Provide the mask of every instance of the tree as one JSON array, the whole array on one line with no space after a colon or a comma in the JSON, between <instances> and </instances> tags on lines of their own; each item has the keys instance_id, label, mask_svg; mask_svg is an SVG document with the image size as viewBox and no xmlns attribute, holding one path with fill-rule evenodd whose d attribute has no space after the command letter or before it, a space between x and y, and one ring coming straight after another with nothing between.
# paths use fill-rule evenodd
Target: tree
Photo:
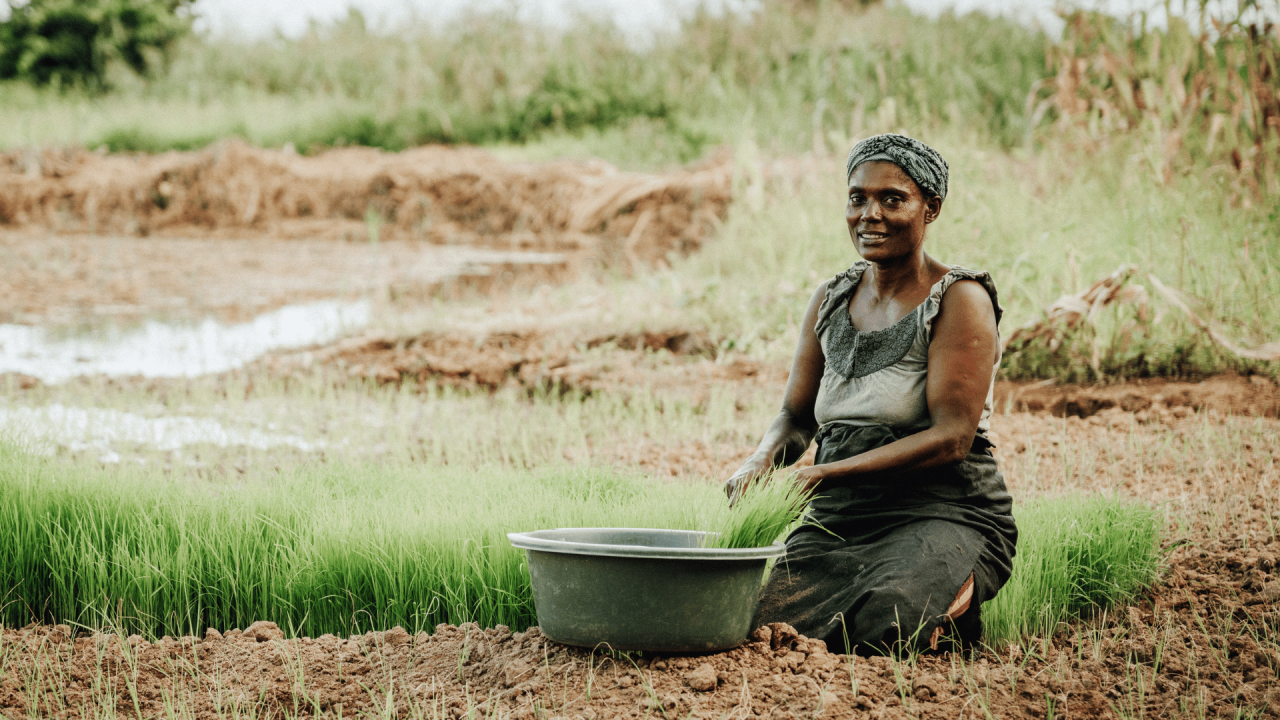
<instances>
[{"instance_id":1,"label":"tree","mask_svg":"<svg viewBox=\"0 0 1280 720\"><path fill-rule=\"evenodd\" d=\"M106 89L108 66L119 61L144 77L151 73L156 60L167 55L175 42L191 30L191 17L185 11L194 0L32 0L20 6L10 0L10 18L0 23L0 79L23 79L40 85L81 86L96 89Z\"/></svg>"}]
</instances>

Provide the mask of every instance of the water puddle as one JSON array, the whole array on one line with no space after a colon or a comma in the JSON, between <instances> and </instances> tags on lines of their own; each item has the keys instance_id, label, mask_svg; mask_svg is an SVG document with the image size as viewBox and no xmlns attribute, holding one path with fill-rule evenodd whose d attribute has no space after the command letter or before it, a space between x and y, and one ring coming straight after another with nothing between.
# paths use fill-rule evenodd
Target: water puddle
<instances>
[{"instance_id":1,"label":"water puddle","mask_svg":"<svg viewBox=\"0 0 1280 720\"><path fill-rule=\"evenodd\" d=\"M119 462L120 456L115 449L129 446L153 448L163 451L176 451L193 444L210 444L222 447L240 446L263 450L281 447L289 447L308 452L324 447L324 442L310 441L298 436L273 432L269 430L228 428L214 419L188 416L149 417L134 413L108 409L68 407L59 403L41 407L0 407L0 434L28 451L51 456L59 446L74 452L94 452L102 462Z\"/></svg>"},{"instance_id":2,"label":"water puddle","mask_svg":"<svg viewBox=\"0 0 1280 720\"><path fill-rule=\"evenodd\" d=\"M109 328L85 335L62 336L44 327L0 323L0 373L13 372L33 376L50 385L79 376L101 374L110 376L191 377L235 370L271 351L331 342L370 323L370 302L321 301L312 303L287 306L240 324L224 324L211 319L193 324L176 324L148 321L141 326L124 330Z\"/></svg>"}]
</instances>

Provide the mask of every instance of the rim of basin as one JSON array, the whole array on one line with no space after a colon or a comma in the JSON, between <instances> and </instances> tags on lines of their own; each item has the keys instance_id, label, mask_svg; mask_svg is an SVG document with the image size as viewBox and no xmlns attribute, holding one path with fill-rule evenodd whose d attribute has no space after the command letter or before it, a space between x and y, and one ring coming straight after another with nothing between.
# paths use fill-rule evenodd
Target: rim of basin
<instances>
[{"instance_id":1,"label":"rim of basin","mask_svg":"<svg viewBox=\"0 0 1280 720\"><path fill-rule=\"evenodd\" d=\"M775 542L768 546L753 548L718 548L698 547L702 540L717 533L700 531L641 528L556 528L558 529L507 533L510 543L517 548L551 553L630 558L708 560L764 560L785 556L786 547L782 542ZM597 538L602 533L613 533L639 539L647 536L656 540L681 541L679 545L587 542L582 540ZM576 536L584 539L580 540L570 539Z\"/></svg>"}]
</instances>

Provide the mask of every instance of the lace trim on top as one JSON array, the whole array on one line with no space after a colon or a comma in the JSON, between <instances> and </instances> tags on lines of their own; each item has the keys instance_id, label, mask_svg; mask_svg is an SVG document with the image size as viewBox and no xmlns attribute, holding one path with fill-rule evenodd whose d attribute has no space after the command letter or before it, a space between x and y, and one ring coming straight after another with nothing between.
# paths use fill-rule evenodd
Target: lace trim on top
<instances>
[{"instance_id":1,"label":"lace trim on top","mask_svg":"<svg viewBox=\"0 0 1280 720\"><path fill-rule=\"evenodd\" d=\"M872 331L859 331L853 326L846 306L841 306L842 312L833 312L829 328L828 345L834 369L844 377L850 379L861 378L891 366L902 360L910 350L917 336L919 313L914 309L890 327Z\"/></svg>"},{"instance_id":2,"label":"lace trim on top","mask_svg":"<svg viewBox=\"0 0 1280 720\"><path fill-rule=\"evenodd\" d=\"M819 339L826 335L829 366L846 379L861 378L893 365L903 359L910 350L916 337L922 336L927 346L931 338L933 322L939 313L942 297L952 284L961 280L977 280L987 289L993 303L997 324L1003 315L994 283L988 272L976 271L955 265L934 285L925 301L891 327L875 331L859 332L848 317L848 303L870 263L858 261L845 271L835 276L828 287L814 330Z\"/></svg>"}]
</instances>

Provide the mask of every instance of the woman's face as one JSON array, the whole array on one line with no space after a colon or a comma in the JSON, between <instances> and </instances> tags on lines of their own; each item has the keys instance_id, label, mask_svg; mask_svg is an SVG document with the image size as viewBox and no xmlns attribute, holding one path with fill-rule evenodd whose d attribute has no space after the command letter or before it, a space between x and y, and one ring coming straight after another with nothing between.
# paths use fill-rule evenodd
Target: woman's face
<instances>
[{"instance_id":1,"label":"woman's face","mask_svg":"<svg viewBox=\"0 0 1280 720\"><path fill-rule=\"evenodd\" d=\"M881 262L904 258L919 252L925 237L925 226L937 218L943 201L935 195L926 199L917 184L896 164L885 161L871 161L860 164L849 178L846 218L854 246L863 259L873 262Z\"/></svg>"}]
</instances>

